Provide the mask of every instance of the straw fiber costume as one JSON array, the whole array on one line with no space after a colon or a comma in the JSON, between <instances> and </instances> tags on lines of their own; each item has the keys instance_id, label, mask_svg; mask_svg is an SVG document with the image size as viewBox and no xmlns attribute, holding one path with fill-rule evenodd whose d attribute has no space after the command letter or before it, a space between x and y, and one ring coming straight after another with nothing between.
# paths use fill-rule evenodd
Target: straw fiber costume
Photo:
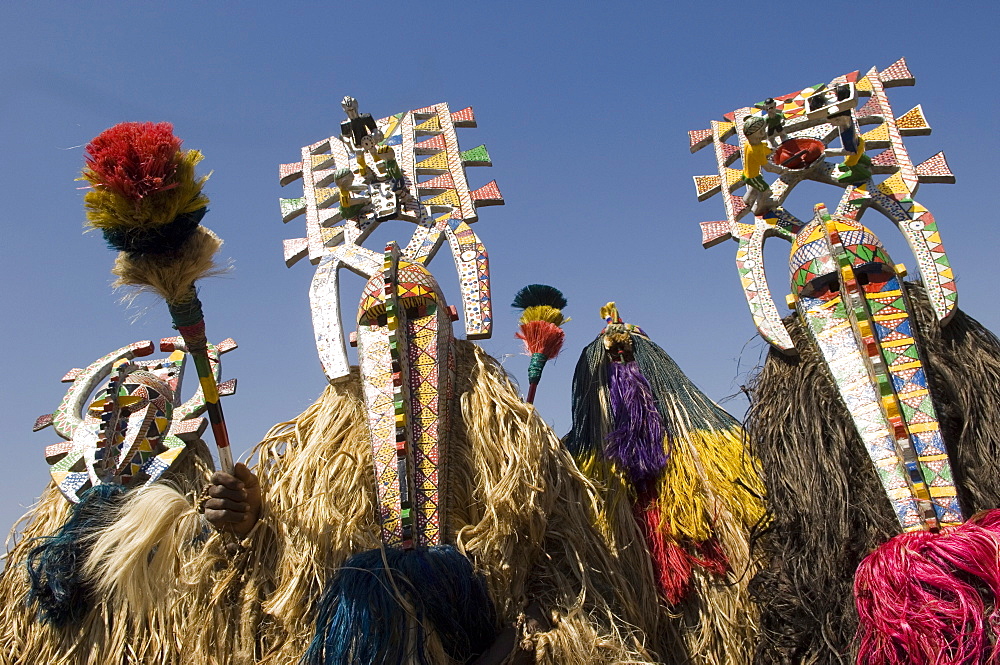
<instances>
[{"instance_id":1,"label":"straw fiber costume","mask_svg":"<svg viewBox=\"0 0 1000 665\"><path fill-rule=\"evenodd\" d=\"M63 621L37 625L34 614L46 611L25 579L41 542L67 524L65 500L49 489L14 552L0 587L5 601L1 652L23 663L340 663L654 663L660 634L654 592L631 585L632 573L591 523L601 508L596 492L548 426L524 403L499 364L472 343L452 339L453 308L449 308L425 264L446 238L461 274L467 332L488 336L491 317L486 252L470 225L476 206L500 200L495 182L471 193L464 181L463 163L489 162L483 147L455 155L454 127L475 125L470 108L452 114L444 104L376 121L384 141L394 146L404 178L389 184L375 163L362 175L349 145L336 137L305 148L303 162L282 167L282 178L303 176L307 225L333 213L343 222L340 247L310 226L309 239L285 243L290 257L320 251L311 297L320 355L331 384L313 406L293 420L277 425L255 449L254 474L241 465L214 475L206 497L196 500L210 470L193 454L171 471L171 479L125 493L97 519L73 527L85 545L68 564L82 580L80 593L89 603ZM456 194L443 204L424 205L415 197L414 128L419 125L443 154L435 168L448 170ZM369 278L356 313L359 368L345 364L335 277L342 264ZM402 249L391 242L380 255L357 244L378 221L396 218L419 222L415 240ZM342 210L317 207L319 181L329 181L331 168L352 199ZM198 508L217 525L234 524L222 533L206 527ZM429 217L431 209L447 213L439 221ZM117 409L132 402L108 397ZM44 579L54 595L62 588Z\"/></svg>"},{"instance_id":2,"label":"straw fiber costume","mask_svg":"<svg viewBox=\"0 0 1000 665\"><path fill-rule=\"evenodd\" d=\"M761 662L848 662L855 648L858 663L990 663L997 659L997 595L1000 591L1000 512L993 509L1000 505L1000 443L997 438L1000 379L1000 346L994 336L965 313L955 309L945 327L936 319L923 283L903 283L876 236L849 217L821 215L798 234L792 256L802 257L802 247L820 245L818 261L838 261L839 272L819 274L799 291L797 314L784 320L799 353L796 358L772 351L756 381L746 427L756 453L760 456L773 508L769 537L772 565L754 580L767 639L760 649ZM806 261L793 258L793 271Z\"/></svg>"},{"instance_id":3,"label":"straw fiber costume","mask_svg":"<svg viewBox=\"0 0 1000 665\"><path fill-rule=\"evenodd\" d=\"M743 450L742 431L737 421L710 400L686 377L666 352L650 340L639 327L621 321L613 302L602 309L608 327L582 352L573 380L573 429L565 441L583 471L603 487L604 503L598 522L618 551L629 554L634 576L643 578L645 585L659 590L664 624L672 624L683 637L686 662L712 664L748 663L756 633L756 613L745 587L758 568L749 546L750 530L763 516L762 492L753 461Z\"/></svg>"},{"instance_id":4,"label":"straw fiber costume","mask_svg":"<svg viewBox=\"0 0 1000 665\"><path fill-rule=\"evenodd\" d=\"M200 390L184 404L179 400L184 344L177 338L163 341L176 349L168 359L137 360L153 351L151 342L136 342L66 376L74 381L56 413L39 418L35 430L51 425L67 441L45 449L53 480L34 507L19 521L25 527L9 552L0 584L0 663L122 662L122 654L154 655L169 649L171 622L159 612L175 600L173 583L159 587L160 578L175 577L175 552L189 550L193 540L203 536L201 521L192 506L212 472L211 454L198 436L207 424L198 415L206 407ZM107 593L109 586L126 579L135 586L127 595ZM109 571L101 556L111 548L119 556ZM233 348L231 342L209 349L214 368L219 352ZM161 606L149 606L154 596L160 596ZM87 399L97 387L94 400Z\"/></svg>"},{"instance_id":5,"label":"straw fiber costume","mask_svg":"<svg viewBox=\"0 0 1000 665\"><path fill-rule=\"evenodd\" d=\"M706 247L729 237L738 240L737 265L756 326L772 347L755 384L745 427L752 452L760 459L768 500L770 526L761 547L769 562L750 584L761 611L761 638L755 660L760 663L834 663L931 665L996 663L1000 657L1000 510L1000 344L991 333L958 309L955 279L934 216L913 198L920 183L954 181L942 153L914 166L901 137L930 133L919 106L896 118L885 89L914 83L904 59L881 71L855 72L774 100L768 107L739 108L701 135L692 131L692 150L713 143L721 175L738 148L722 144L734 133L740 146L766 140L774 151L765 169L780 175L755 202L752 217L740 198L723 190L728 220L702 224ZM791 315L780 320L764 279L762 243L775 235L790 240ZM906 237L922 281L904 284L905 267L893 264L878 237L859 220L869 208L882 213ZM783 207L790 190L805 179L844 189L834 213L820 203L807 223ZM762 118L781 113L782 133L764 137ZM886 148L872 158L864 153L869 148ZM859 137L857 126L877 124ZM830 156L845 158L839 165L826 160Z\"/></svg>"}]
</instances>

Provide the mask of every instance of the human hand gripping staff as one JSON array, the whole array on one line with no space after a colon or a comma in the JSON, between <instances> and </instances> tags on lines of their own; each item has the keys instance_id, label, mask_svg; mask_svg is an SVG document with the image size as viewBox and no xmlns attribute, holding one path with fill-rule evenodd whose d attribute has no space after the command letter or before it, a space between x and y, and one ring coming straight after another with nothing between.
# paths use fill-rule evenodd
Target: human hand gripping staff
<instances>
[{"instance_id":1,"label":"human hand gripping staff","mask_svg":"<svg viewBox=\"0 0 1000 665\"><path fill-rule=\"evenodd\" d=\"M181 140L175 136L169 123L127 123L116 125L97 136L86 147L86 165L81 176L94 188L85 195L88 225L101 231L110 248L120 251L112 271L118 277L114 285L134 287L138 292L152 291L165 300L173 321L194 360L218 450L221 470L233 473L232 455L216 382L210 367L202 306L195 287L196 280L216 273L218 269L213 260L222 244L221 238L200 224L210 202L201 189L208 176L195 177L195 166L203 157L197 150L181 151Z\"/></svg>"}]
</instances>

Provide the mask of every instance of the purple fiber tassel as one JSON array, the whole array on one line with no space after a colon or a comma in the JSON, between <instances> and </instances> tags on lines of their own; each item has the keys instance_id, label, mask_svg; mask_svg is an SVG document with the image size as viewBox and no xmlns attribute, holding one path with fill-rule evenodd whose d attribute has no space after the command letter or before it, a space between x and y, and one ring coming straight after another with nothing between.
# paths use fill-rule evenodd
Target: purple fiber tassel
<instances>
[{"instance_id":1,"label":"purple fiber tassel","mask_svg":"<svg viewBox=\"0 0 1000 665\"><path fill-rule=\"evenodd\" d=\"M612 362L608 370L609 388L614 429L608 436L604 449L605 455L626 472L633 484L640 488L647 483L656 479L666 466L668 458L663 446L664 426L649 385L635 361L622 363Z\"/></svg>"}]
</instances>

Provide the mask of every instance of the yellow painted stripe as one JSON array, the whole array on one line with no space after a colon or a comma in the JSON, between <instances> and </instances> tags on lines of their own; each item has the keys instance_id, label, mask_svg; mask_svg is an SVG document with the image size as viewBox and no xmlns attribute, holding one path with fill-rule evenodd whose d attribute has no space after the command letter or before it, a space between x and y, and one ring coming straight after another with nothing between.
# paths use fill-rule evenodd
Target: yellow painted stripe
<instances>
[{"instance_id":1,"label":"yellow painted stripe","mask_svg":"<svg viewBox=\"0 0 1000 665\"><path fill-rule=\"evenodd\" d=\"M952 497L957 495L955 487L931 487L929 488L931 498Z\"/></svg>"},{"instance_id":2,"label":"yellow painted stripe","mask_svg":"<svg viewBox=\"0 0 1000 665\"><path fill-rule=\"evenodd\" d=\"M907 427L911 433L919 433L933 431L940 429L939 423L936 420L931 422L908 425Z\"/></svg>"},{"instance_id":3,"label":"yellow painted stripe","mask_svg":"<svg viewBox=\"0 0 1000 665\"><path fill-rule=\"evenodd\" d=\"M911 496L909 488L901 488L892 490L887 493L890 499L895 500L906 498Z\"/></svg>"},{"instance_id":4,"label":"yellow painted stripe","mask_svg":"<svg viewBox=\"0 0 1000 665\"><path fill-rule=\"evenodd\" d=\"M897 365L892 365L890 368L891 371L900 371L910 369L923 367L920 361L914 361L908 363Z\"/></svg>"},{"instance_id":5,"label":"yellow painted stripe","mask_svg":"<svg viewBox=\"0 0 1000 665\"><path fill-rule=\"evenodd\" d=\"M892 348L894 347L912 344L914 343L913 337L905 337L900 339L881 342L880 343L883 348Z\"/></svg>"},{"instance_id":6,"label":"yellow painted stripe","mask_svg":"<svg viewBox=\"0 0 1000 665\"><path fill-rule=\"evenodd\" d=\"M907 312L900 312L898 313L889 314L881 315L879 314L873 315L874 321L883 321L896 320L906 318L909 316Z\"/></svg>"},{"instance_id":7,"label":"yellow painted stripe","mask_svg":"<svg viewBox=\"0 0 1000 665\"><path fill-rule=\"evenodd\" d=\"M947 454L941 454L939 455L922 456L918 457L919 461L924 462L932 462L945 460L949 459Z\"/></svg>"},{"instance_id":8,"label":"yellow painted stripe","mask_svg":"<svg viewBox=\"0 0 1000 665\"><path fill-rule=\"evenodd\" d=\"M215 404L219 402L219 397L214 379L211 377L200 377L199 380L203 393L206 402L210 404Z\"/></svg>"}]
</instances>

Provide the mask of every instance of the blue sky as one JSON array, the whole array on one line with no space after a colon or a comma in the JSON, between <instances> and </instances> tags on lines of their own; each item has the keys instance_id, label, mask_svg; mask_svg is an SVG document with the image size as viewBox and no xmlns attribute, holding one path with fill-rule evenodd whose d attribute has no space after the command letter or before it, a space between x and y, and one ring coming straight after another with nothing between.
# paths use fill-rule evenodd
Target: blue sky
<instances>
[{"instance_id":1,"label":"blue sky","mask_svg":"<svg viewBox=\"0 0 1000 665\"><path fill-rule=\"evenodd\" d=\"M0 189L7 202L0 253L4 284L0 330L6 361L0 380L0 529L12 523L41 491L49 477L42 449L59 440L52 429L31 433L35 416L53 411L66 390L59 377L129 342L171 335L166 309L151 299L126 308L109 289L112 254L96 234L82 234L81 147L106 127L125 120L171 121L187 147L202 150L212 204L204 223L225 238L223 256L234 262L231 274L200 285L211 339L236 338L241 348L225 357L225 376L239 379L239 391L224 402L235 450L244 453L274 424L295 416L319 394L325 381L317 361L308 311L309 264L284 267L281 240L303 235L301 219L282 225L277 198L300 195L300 185L278 186L277 165L297 160L300 147L336 133L342 116L338 100L350 93L376 118L444 101L455 109L473 105L480 127L458 130L464 149L486 143L495 167L468 171L473 187L496 179L508 204L482 210L476 229L491 254L496 317L494 338L482 344L522 381L527 362L513 336L517 315L507 306L516 289L530 282L550 283L569 298L566 350L545 370L537 407L561 434L569 427L569 383L579 351L602 329L599 306L615 299L625 319L640 325L717 401L738 392L765 349L755 334L734 267L735 242L703 251L698 222L723 218L720 199L697 202L691 177L714 170L709 151L689 155L686 133L742 105L906 57L918 85L888 91L897 116L920 103L935 132L906 140L915 163L944 149L958 184L922 186L917 198L936 215L959 280L960 305L991 328L1000 330L991 275L1000 234L994 216L998 49L994 46L999 12L992 3L870 3L843 10L833 3L431 3L199 3L179 2L6 3L0 11L0 145L6 166ZM783 313L788 246L773 240L768 252L770 283ZM895 261L914 265L894 227L873 214L864 218L886 242ZM457 303L457 279L446 251L431 266L452 302ZM412 226L386 224L376 240L408 239ZM835 203L839 192L817 185L801 199ZM350 302L360 294L361 279L344 276L342 298ZM740 415L746 402L739 397L724 404Z\"/></svg>"}]
</instances>

